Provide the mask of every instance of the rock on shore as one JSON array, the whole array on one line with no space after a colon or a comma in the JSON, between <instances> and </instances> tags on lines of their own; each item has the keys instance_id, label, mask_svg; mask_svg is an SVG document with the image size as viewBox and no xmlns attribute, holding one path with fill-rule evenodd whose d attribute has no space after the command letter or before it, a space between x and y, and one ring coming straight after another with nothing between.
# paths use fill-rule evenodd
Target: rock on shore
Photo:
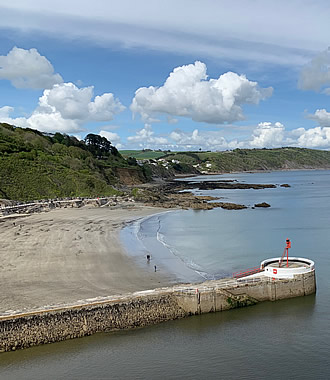
<instances>
[{"instance_id":1,"label":"rock on shore","mask_svg":"<svg viewBox=\"0 0 330 380\"><path fill-rule=\"evenodd\" d=\"M271 207L271 205L265 202L263 202L261 203L255 204L254 207L265 208Z\"/></svg>"}]
</instances>

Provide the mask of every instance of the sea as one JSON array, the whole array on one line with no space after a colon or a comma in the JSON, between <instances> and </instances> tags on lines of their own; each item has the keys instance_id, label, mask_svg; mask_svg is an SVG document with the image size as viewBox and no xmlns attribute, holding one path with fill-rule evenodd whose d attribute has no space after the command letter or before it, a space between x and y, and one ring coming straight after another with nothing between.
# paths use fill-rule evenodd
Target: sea
<instances>
[{"instance_id":1,"label":"sea","mask_svg":"<svg viewBox=\"0 0 330 380\"><path fill-rule=\"evenodd\" d=\"M31 348L24 350L0 354L0 379L206 379L210 378L225 379L330 379L330 170L302 171L226 174L219 176L206 176L190 178L196 182L207 180L236 180L240 182L281 185L285 183L291 186L256 190L222 189L199 191L196 184L195 194L216 196L220 201L244 204L249 208L242 210L225 210L218 208L206 211L178 210L157 214L127 226L122 232L121 238L127 250L140 265L146 265L145 255L151 254L151 265L156 265L159 273L171 273L178 282L197 282L231 276L233 272L256 266L264 259L281 256L287 237L292 241L290 256L307 257L316 263L317 291L316 295L272 302L265 302L251 307L195 316L135 330L97 334L93 336ZM254 208L255 203L268 202L271 208Z\"/></svg>"}]
</instances>

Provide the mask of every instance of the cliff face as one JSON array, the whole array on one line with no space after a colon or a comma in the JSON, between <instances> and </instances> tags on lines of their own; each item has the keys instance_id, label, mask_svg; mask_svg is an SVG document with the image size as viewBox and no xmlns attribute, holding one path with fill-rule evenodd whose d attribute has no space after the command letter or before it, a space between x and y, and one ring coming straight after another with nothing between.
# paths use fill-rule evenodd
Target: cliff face
<instances>
[{"instance_id":1,"label":"cliff face","mask_svg":"<svg viewBox=\"0 0 330 380\"><path fill-rule=\"evenodd\" d=\"M142 171L137 168L115 168L114 172L120 184L127 185L137 185L146 182L146 179Z\"/></svg>"}]
</instances>

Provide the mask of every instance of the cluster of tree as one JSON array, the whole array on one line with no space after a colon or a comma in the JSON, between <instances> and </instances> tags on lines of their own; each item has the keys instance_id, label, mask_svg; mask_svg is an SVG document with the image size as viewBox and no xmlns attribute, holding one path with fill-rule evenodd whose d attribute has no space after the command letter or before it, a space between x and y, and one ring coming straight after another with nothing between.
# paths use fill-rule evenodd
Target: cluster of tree
<instances>
[{"instance_id":1,"label":"cluster of tree","mask_svg":"<svg viewBox=\"0 0 330 380\"><path fill-rule=\"evenodd\" d=\"M116 156L120 156L120 154L116 148L104 137L91 133L86 136L84 140L80 140L75 137L64 134L58 132L54 134L45 133L28 128L21 128L0 122L0 152L14 153L15 152L28 152L36 150L51 151L53 144L59 144L64 145L67 147L76 147L89 152L96 158L106 158L112 155Z\"/></svg>"},{"instance_id":2,"label":"cluster of tree","mask_svg":"<svg viewBox=\"0 0 330 380\"><path fill-rule=\"evenodd\" d=\"M95 156L99 158L111 155L118 156L120 155L118 151L115 147L111 145L111 142L106 139L106 138L99 135L91 134L89 134L85 137L84 142L88 150Z\"/></svg>"},{"instance_id":3,"label":"cluster of tree","mask_svg":"<svg viewBox=\"0 0 330 380\"><path fill-rule=\"evenodd\" d=\"M126 174L129 181L137 177L141 181L149 179L147 170L137 164L135 159L127 160L121 156L117 149L104 137L94 134L88 134L83 140L58 132L54 134L40 132L36 130L12 126L4 123L0 123L0 198L27 200L71 196L89 196L110 195L116 193L113 186L121 182L125 183Z\"/></svg>"},{"instance_id":4,"label":"cluster of tree","mask_svg":"<svg viewBox=\"0 0 330 380\"><path fill-rule=\"evenodd\" d=\"M102 136L90 133L83 140L79 140L75 137L64 134L57 132L53 136L49 136L53 143L58 143L68 146L66 147L73 146L78 147L85 150L89 151L93 156L97 158L108 157L109 155L113 155L118 156L119 154L118 150L113 146L109 140Z\"/></svg>"}]
</instances>

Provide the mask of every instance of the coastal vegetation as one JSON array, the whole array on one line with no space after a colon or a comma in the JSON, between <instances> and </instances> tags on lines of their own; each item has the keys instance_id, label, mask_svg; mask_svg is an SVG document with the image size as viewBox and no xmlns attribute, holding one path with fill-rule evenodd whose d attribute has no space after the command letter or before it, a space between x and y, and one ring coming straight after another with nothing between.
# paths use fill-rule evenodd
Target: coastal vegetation
<instances>
[{"instance_id":1,"label":"coastal vegetation","mask_svg":"<svg viewBox=\"0 0 330 380\"><path fill-rule=\"evenodd\" d=\"M117 194L126 189L128 185L138 185L142 183L149 182L156 178L171 179L176 175L221 173L243 171L305 169L330 168L330 152L326 151L301 148L287 147L275 149L236 149L232 151L218 152L203 151L189 152L175 152L146 149L138 151L118 151L106 138L99 135L89 134L82 140L58 132L54 134L44 133L32 129L15 127L4 123L0 123L0 198L25 201L48 198L73 197L79 196L84 197L110 196ZM230 186L225 183L221 186Z\"/></svg>"},{"instance_id":2,"label":"coastal vegetation","mask_svg":"<svg viewBox=\"0 0 330 380\"><path fill-rule=\"evenodd\" d=\"M98 135L88 134L84 140L79 140L75 137L59 133L51 134L46 134L30 129L17 128L7 124L0 124L0 198L23 200L64 197L109 195L118 194L118 190L113 187L119 182L118 171L122 169L132 172L136 178L141 178L141 182L146 180L143 169L135 163L131 164L123 158L114 146L105 138Z\"/></svg>"},{"instance_id":3,"label":"coastal vegetation","mask_svg":"<svg viewBox=\"0 0 330 380\"><path fill-rule=\"evenodd\" d=\"M279 170L321 168L330 168L330 153L329 151L292 147L285 147L274 149L234 149L233 151L215 152L173 152L163 156L162 160L173 163L178 162L193 167L202 172L225 172L246 171L269 170Z\"/></svg>"},{"instance_id":4,"label":"coastal vegetation","mask_svg":"<svg viewBox=\"0 0 330 380\"><path fill-rule=\"evenodd\" d=\"M121 150L120 152L122 156L126 158L133 157L133 158L142 160L149 159L155 159L160 158L166 155L167 152L166 152L159 150L144 149L142 150Z\"/></svg>"}]
</instances>

